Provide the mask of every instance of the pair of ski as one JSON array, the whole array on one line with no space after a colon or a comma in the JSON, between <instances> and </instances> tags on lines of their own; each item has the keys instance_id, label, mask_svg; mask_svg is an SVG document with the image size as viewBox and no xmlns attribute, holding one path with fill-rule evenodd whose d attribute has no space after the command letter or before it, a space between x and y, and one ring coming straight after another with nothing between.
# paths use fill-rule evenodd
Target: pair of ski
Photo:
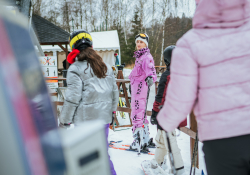
<instances>
[{"instance_id":1,"label":"pair of ski","mask_svg":"<svg viewBox=\"0 0 250 175\"><path fill-rule=\"evenodd\" d=\"M122 150L136 152L139 150L135 149L130 149L130 145L122 145L122 147L117 147L113 144L117 143L121 143L123 141L110 141L109 147L113 149ZM144 154L153 155L154 155L152 152L151 154L149 150L140 150L140 153ZM154 147L149 147L152 148L156 148Z\"/></svg>"}]
</instances>

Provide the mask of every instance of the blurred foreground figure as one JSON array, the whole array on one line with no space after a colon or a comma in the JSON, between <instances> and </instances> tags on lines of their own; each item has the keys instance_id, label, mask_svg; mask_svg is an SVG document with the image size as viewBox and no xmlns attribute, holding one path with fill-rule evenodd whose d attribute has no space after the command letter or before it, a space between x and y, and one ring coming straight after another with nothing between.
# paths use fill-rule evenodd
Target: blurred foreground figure
<instances>
[{"instance_id":1,"label":"blurred foreground figure","mask_svg":"<svg viewBox=\"0 0 250 175\"><path fill-rule=\"evenodd\" d=\"M39 61L31 39L27 18L18 12L12 13L8 11L2 6L0 1L0 112L1 110L0 135L1 140L0 147L0 175L48 175L46 174L60 175L64 174L66 168L62 146L55 119L53 108L43 76Z\"/></svg>"},{"instance_id":2,"label":"blurred foreground figure","mask_svg":"<svg viewBox=\"0 0 250 175\"><path fill-rule=\"evenodd\" d=\"M177 46L173 53L173 57L171 65L171 79L167 93L166 102L156 118L163 129L167 131L172 131L183 121L193 108L198 124L198 130L199 140L204 142L203 150L205 154L206 167L209 175L219 175L223 174L232 175L249 175L250 172L250 81L249 66L250 68L250 23L249 19L250 13L250 1L246 0L232 0L228 1L224 0L202 0L197 4L197 8L193 20L193 28L188 32L177 42Z\"/></svg>"},{"instance_id":3,"label":"blurred foreground figure","mask_svg":"<svg viewBox=\"0 0 250 175\"><path fill-rule=\"evenodd\" d=\"M117 108L118 100L119 97L118 90L112 68L108 65L104 63L101 57L93 50L92 45L92 37L88 32L83 30L73 32L70 36L70 45L72 52L68 55L67 60L71 65L68 70L67 77L67 81L68 87L66 93L66 98L61 112L60 119L60 125L63 129L69 127L71 123L78 124L85 121L92 120L102 119L105 123L106 131L106 136L108 140L109 125L113 121L112 117L115 112ZM113 165L112 161L110 160L111 171L112 175L116 175Z\"/></svg>"}]
</instances>

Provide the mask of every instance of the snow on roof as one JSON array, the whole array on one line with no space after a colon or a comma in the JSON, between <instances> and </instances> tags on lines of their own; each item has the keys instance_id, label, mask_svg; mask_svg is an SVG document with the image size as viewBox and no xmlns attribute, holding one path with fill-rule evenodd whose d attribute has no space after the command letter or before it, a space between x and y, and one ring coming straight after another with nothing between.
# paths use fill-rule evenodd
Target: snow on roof
<instances>
[{"instance_id":1,"label":"snow on roof","mask_svg":"<svg viewBox=\"0 0 250 175\"><path fill-rule=\"evenodd\" d=\"M94 50L101 51L107 51L120 49L119 39L118 35L117 30L113 30L113 31L93 32L90 33L92 37L93 41L93 46ZM57 45L53 45L55 46L49 45L41 45L42 49L47 52L54 51L64 51ZM68 48L69 52L71 50L68 44ZM63 45L64 47L66 46L64 45Z\"/></svg>"}]
</instances>

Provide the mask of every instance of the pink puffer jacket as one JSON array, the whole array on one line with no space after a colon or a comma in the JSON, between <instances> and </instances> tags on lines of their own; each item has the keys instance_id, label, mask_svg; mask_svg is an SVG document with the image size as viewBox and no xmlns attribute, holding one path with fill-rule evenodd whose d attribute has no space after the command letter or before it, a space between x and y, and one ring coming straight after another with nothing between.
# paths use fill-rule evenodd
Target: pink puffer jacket
<instances>
[{"instance_id":1,"label":"pink puffer jacket","mask_svg":"<svg viewBox=\"0 0 250 175\"><path fill-rule=\"evenodd\" d=\"M197 118L199 135L201 141L218 139L250 134L250 24L249 20L250 12L250 1L246 0L201 0L197 8L193 21L193 28L188 32L177 42L177 46L173 53L171 68L171 79L167 93L166 102L159 114L157 118L161 126L167 131L171 131L178 126L180 122L184 120L193 108Z\"/></svg>"}]
</instances>

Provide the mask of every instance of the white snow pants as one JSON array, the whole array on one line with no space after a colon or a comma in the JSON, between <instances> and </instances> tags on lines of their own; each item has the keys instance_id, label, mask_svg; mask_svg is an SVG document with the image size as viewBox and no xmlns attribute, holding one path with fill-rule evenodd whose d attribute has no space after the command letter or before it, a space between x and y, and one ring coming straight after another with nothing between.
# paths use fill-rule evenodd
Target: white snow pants
<instances>
[{"instance_id":1,"label":"white snow pants","mask_svg":"<svg viewBox=\"0 0 250 175\"><path fill-rule=\"evenodd\" d=\"M155 158L155 159L160 166L164 160L164 156L168 153L168 148L166 136L166 132L163 130L158 129L158 131L155 139L156 143ZM176 139L176 135L175 131L169 133L170 143L174 159L174 162L176 170L185 168L184 167L184 166L182 158L180 151L180 150L178 147Z\"/></svg>"}]
</instances>

